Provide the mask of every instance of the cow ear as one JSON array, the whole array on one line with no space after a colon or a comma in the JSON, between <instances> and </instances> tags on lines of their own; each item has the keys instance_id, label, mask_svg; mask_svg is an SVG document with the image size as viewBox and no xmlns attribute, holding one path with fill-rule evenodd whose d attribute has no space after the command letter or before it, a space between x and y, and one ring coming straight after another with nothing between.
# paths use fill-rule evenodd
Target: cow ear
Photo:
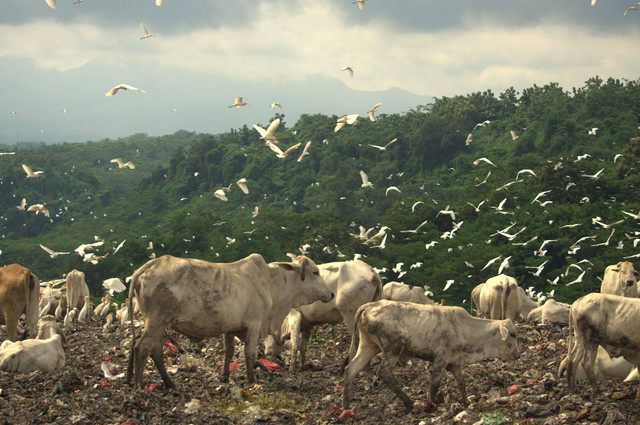
<instances>
[{"instance_id":1,"label":"cow ear","mask_svg":"<svg viewBox=\"0 0 640 425\"><path fill-rule=\"evenodd\" d=\"M506 341L509 335L509 331L506 324L506 319L500 326L500 332L502 341Z\"/></svg>"}]
</instances>

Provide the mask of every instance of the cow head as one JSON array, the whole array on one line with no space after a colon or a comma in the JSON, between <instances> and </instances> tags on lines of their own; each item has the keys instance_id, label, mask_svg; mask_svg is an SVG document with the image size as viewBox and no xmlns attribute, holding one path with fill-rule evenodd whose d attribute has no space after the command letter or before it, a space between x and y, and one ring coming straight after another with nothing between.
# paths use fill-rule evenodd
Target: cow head
<instances>
[{"instance_id":1,"label":"cow head","mask_svg":"<svg viewBox=\"0 0 640 425\"><path fill-rule=\"evenodd\" d=\"M319 268L312 260L305 256L299 256L294 262L288 263L275 263L286 270L296 271L300 274L299 278L301 283L300 288L302 293L295 297L292 307L297 307L312 303L318 300L325 302L331 301L335 296L328 288L320 275Z\"/></svg>"}]
</instances>

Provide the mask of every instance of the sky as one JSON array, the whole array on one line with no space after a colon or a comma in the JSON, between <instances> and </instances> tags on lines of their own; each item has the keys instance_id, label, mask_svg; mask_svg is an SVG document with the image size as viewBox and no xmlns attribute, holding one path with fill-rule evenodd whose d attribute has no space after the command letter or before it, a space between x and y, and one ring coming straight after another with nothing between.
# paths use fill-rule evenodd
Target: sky
<instances>
[{"instance_id":1,"label":"sky","mask_svg":"<svg viewBox=\"0 0 640 425\"><path fill-rule=\"evenodd\" d=\"M378 114L402 113L430 102L435 97L462 95L490 89L497 94L512 86L518 91L536 84L558 83L566 90L581 86L591 77L637 80L640 67L640 11L624 12L634 1L600 0L592 6L590 0L490 0L367 0L362 11L350 0L165 0L159 8L153 0L85 0L75 5L73 0L57 0L57 9L50 9L44 0L0 0L0 80L3 86L0 102L0 145L22 141L77 142L117 138L140 132L155 136L183 130L215 134L253 124L267 125L277 111L269 106L280 101L289 128L301 114L364 115L373 104L383 102ZM103 95L112 87L125 82L147 92L121 91L111 98ZM242 108L228 108L239 95L250 105ZM155 37L142 39L141 21ZM352 66L353 78L341 69Z\"/></svg>"}]
</instances>

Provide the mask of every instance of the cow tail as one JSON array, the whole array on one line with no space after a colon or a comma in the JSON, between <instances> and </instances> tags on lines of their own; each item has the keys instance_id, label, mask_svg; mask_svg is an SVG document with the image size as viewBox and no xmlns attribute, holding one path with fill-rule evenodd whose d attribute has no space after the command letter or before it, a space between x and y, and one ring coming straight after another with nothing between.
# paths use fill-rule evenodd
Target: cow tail
<instances>
[{"instance_id":1,"label":"cow tail","mask_svg":"<svg viewBox=\"0 0 640 425\"><path fill-rule=\"evenodd\" d=\"M509 283L507 282L506 288L503 293L502 309L501 320L502 320L506 319L508 298L511 291Z\"/></svg>"},{"instance_id":2,"label":"cow tail","mask_svg":"<svg viewBox=\"0 0 640 425\"><path fill-rule=\"evenodd\" d=\"M343 363L340 373L343 374L346 367L350 361L356 354L359 342L359 327L358 323L361 315L367 305L368 304L363 304L357 311L354 319L353 332L350 347L348 354Z\"/></svg>"},{"instance_id":3,"label":"cow tail","mask_svg":"<svg viewBox=\"0 0 640 425\"><path fill-rule=\"evenodd\" d=\"M378 273L373 270L374 274L374 282L376 285L376 290L371 301L377 301L382 299L383 289L382 281Z\"/></svg>"}]
</instances>

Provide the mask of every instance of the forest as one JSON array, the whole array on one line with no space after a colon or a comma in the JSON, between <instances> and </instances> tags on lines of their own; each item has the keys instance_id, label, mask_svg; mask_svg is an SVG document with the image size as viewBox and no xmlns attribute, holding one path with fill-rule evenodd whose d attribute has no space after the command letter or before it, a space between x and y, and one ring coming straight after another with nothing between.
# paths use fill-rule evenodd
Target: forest
<instances>
[{"instance_id":1,"label":"forest","mask_svg":"<svg viewBox=\"0 0 640 425\"><path fill-rule=\"evenodd\" d=\"M495 94L491 90L437 99L401 114L385 114L382 104L373 122L361 110L357 123L335 131L339 116L305 115L289 124L284 113L272 116L281 122L274 134L282 151L300 142L301 146L279 159L252 124L265 128L271 123L251 123L218 135L182 131L159 137L137 134L121 139L45 145L37 142L0 145L0 265L17 263L30 268L43 281L61 278L72 269L84 271L93 297L103 295L102 280L116 276L123 280L152 257L166 254L230 263L255 252L269 261L288 261L287 253L306 254L318 264L360 258L379 270L384 282L396 280L428 288L433 299L451 305L465 305L474 286L497 274L500 269L539 296L570 302L586 292L598 291L605 266L640 256L640 214L638 161L640 157L640 80L602 79L596 75L579 88L567 90L554 83ZM95 262L86 262L73 249L97 241ZM38 178L27 178L21 164L43 172ZM51 216L26 210L33 204L43 204ZM111 159L134 162L136 168L119 168ZM65 253L52 258L40 245ZM235 183L242 178L247 180L248 195ZM373 186L363 187L360 171L364 172ZM367 237L360 237L360 227L371 230ZM366 239L380 232L385 234L365 244ZM308 154L298 159L308 141ZM221 188L227 200L218 198ZM19 208L24 197L26 209Z\"/></svg>"}]
</instances>

